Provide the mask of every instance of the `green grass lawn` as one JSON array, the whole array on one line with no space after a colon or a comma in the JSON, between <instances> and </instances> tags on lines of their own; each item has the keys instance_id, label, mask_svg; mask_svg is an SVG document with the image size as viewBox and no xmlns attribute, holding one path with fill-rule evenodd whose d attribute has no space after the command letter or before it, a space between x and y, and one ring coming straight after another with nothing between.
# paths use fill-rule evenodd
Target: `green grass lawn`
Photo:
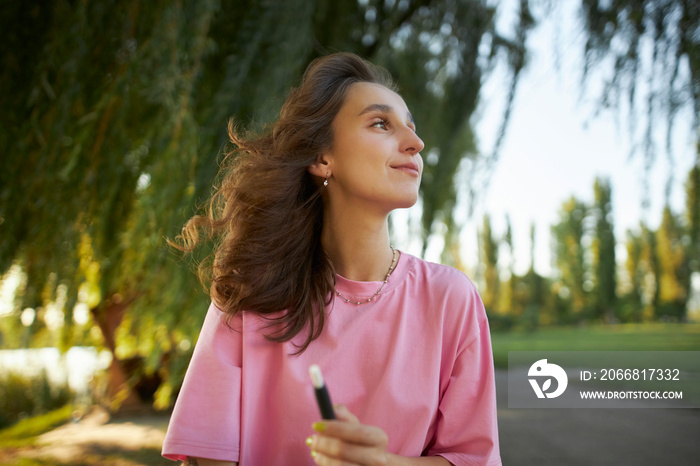
<instances>
[{"instance_id":1,"label":"green grass lawn","mask_svg":"<svg viewBox=\"0 0 700 466\"><path fill-rule=\"evenodd\" d=\"M700 324L674 324L652 323L644 324L595 325L577 327L557 327L545 328L530 332L493 332L491 336L496 368L508 369L508 351L700 351Z\"/></svg>"}]
</instances>

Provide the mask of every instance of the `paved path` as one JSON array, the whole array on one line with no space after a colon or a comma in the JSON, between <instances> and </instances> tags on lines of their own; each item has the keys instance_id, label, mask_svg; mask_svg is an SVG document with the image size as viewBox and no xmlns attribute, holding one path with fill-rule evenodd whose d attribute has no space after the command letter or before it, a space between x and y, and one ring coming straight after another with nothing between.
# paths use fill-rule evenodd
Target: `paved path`
<instances>
[{"instance_id":1,"label":"paved path","mask_svg":"<svg viewBox=\"0 0 700 466\"><path fill-rule=\"evenodd\" d=\"M700 409L666 409L656 408L634 409L507 409L507 371L497 371L496 377L501 455L505 466L578 466L633 465L637 466L700 465Z\"/></svg>"},{"instance_id":2,"label":"paved path","mask_svg":"<svg viewBox=\"0 0 700 466\"><path fill-rule=\"evenodd\" d=\"M70 423L44 434L38 438L37 445L12 452L0 453L0 464L15 464L21 458L33 458L39 462L30 464L70 466L76 465L83 466L89 465L112 466L176 466L174 462L161 458L160 451L168 419L167 415L142 416L130 418L111 419L105 411L95 407L92 412L77 423Z\"/></svg>"}]
</instances>

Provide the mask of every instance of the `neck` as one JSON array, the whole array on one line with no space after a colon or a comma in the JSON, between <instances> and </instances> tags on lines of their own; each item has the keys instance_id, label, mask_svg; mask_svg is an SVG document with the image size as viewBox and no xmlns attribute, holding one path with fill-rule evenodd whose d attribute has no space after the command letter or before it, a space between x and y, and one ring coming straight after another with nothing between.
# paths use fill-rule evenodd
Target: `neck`
<instances>
[{"instance_id":1,"label":"neck","mask_svg":"<svg viewBox=\"0 0 700 466\"><path fill-rule=\"evenodd\" d=\"M383 281L392 262L392 252L389 240L387 216L353 215L344 214L332 209L327 209L324 215L324 224L322 234L322 244L334 267L336 272L345 278L356 281Z\"/></svg>"}]
</instances>

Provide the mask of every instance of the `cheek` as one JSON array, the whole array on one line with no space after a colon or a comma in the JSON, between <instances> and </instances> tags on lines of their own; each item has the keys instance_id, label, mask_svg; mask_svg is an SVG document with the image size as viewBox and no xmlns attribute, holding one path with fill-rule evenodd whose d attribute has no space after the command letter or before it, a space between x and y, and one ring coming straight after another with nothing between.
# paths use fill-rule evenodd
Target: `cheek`
<instances>
[{"instance_id":1,"label":"cheek","mask_svg":"<svg viewBox=\"0 0 700 466\"><path fill-rule=\"evenodd\" d=\"M357 164L367 162L368 154L376 144L376 142L369 141L365 134L357 133L344 133L338 135L334 141L332 153L339 163L346 167Z\"/></svg>"}]
</instances>

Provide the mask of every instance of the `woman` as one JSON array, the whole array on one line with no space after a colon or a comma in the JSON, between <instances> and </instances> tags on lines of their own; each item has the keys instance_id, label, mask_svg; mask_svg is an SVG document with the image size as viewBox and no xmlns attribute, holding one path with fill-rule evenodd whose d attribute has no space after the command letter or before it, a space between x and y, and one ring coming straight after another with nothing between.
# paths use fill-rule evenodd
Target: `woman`
<instances>
[{"instance_id":1,"label":"woman","mask_svg":"<svg viewBox=\"0 0 700 466\"><path fill-rule=\"evenodd\" d=\"M419 152L424 148L404 100L395 92L389 74L354 55L343 53L320 58L309 65L299 87L291 92L276 123L264 136L241 138L229 127L231 139L239 148L228 155L222 187L216 192L209 217L194 217L183 230L183 248L190 251L199 243L198 230L202 227L220 237L212 269L212 301L169 426L162 454L198 465L369 464L500 465L493 367L488 325L482 303L472 283L458 270L427 262L394 249L389 243L388 216L393 209L410 207L417 201L423 164ZM336 407L337 421L321 421L307 371L311 364L319 364Z\"/></svg>"}]
</instances>

